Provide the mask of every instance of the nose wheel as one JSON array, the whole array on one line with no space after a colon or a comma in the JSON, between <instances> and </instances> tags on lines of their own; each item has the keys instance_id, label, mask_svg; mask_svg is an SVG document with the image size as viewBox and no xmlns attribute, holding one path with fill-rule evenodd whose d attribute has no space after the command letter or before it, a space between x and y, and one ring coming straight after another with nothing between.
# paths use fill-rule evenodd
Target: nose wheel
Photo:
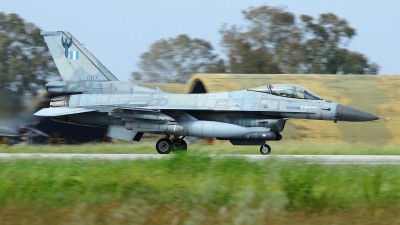
<instances>
[{"instance_id":1,"label":"nose wheel","mask_svg":"<svg viewBox=\"0 0 400 225\"><path fill-rule=\"evenodd\" d=\"M263 144L265 145L261 145L260 149L260 153L263 155L267 155L270 154L271 150L271 147L267 144Z\"/></svg>"}]
</instances>

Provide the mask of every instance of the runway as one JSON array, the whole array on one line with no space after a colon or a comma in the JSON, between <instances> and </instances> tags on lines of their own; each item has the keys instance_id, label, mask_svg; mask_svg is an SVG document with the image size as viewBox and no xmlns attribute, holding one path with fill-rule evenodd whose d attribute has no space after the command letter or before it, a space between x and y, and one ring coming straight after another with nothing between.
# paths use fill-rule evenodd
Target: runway
<instances>
[{"instance_id":1,"label":"runway","mask_svg":"<svg viewBox=\"0 0 400 225\"><path fill-rule=\"evenodd\" d=\"M381 156L371 155L251 155L216 154L212 155L206 155L215 158L241 158L252 161L261 161L263 160L268 161L273 160L288 161L293 160L302 161L306 163L333 164L400 164L400 156L380 155ZM91 160L135 160L158 159L167 159L175 156L173 154L168 155L152 154L65 154L43 153L0 153L0 160L25 159L68 159ZM197 156L203 156L202 154Z\"/></svg>"}]
</instances>

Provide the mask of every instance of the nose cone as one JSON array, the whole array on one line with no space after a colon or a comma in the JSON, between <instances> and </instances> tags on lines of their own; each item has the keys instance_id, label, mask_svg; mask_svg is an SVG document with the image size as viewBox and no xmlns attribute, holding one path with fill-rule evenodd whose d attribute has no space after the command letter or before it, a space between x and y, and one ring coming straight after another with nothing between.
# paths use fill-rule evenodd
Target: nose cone
<instances>
[{"instance_id":1,"label":"nose cone","mask_svg":"<svg viewBox=\"0 0 400 225\"><path fill-rule=\"evenodd\" d=\"M380 118L372 114L356 109L346 106L339 104L337 106L336 112L337 116L336 116L339 121L352 121L357 122L366 121L370 121L379 119Z\"/></svg>"}]
</instances>

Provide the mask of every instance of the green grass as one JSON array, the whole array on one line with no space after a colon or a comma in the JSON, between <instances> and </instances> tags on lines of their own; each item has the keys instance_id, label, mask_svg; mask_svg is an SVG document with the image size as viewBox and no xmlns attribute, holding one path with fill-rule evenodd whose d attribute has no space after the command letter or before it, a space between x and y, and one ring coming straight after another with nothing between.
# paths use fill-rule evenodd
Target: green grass
<instances>
[{"instance_id":1,"label":"green grass","mask_svg":"<svg viewBox=\"0 0 400 225\"><path fill-rule=\"evenodd\" d=\"M359 143L320 143L301 141L281 141L279 142L269 142L272 148L272 154L277 154L322 155L400 155L400 146L394 145L374 145ZM116 143L96 143L81 145L35 145L29 146L22 144L6 147L0 147L0 153L106 153L112 153L116 154L120 153L149 154L157 154L155 147L156 139L149 141L126 143L122 142ZM201 140L196 143L188 146L188 153L195 154L259 154L259 146L233 146L227 141L212 145L203 145Z\"/></svg>"},{"instance_id":2,"label":"green grass","mask_svg":"<svg viewBox=\"0 0 400 225\"><path fill-rule=\"evenodd\" d=\"M262 161L252 162L236 158L225 158L213 159L205 155L176 154L170 157L159 159L128 161L42 160L9 160L0 162L0 221L5 224L186 224L274 224L295 222L299 224L316 224L327 223L339 218L344 219L343 224L365 224L378 221L382 224L391 224L399 218L398 214L400 199L400 167L392 165L327 165L305 164L300 161ZM307 220L314 217L314 222ZM321 220L325 217L330 220Z\"/></svg>"}]
</instances>

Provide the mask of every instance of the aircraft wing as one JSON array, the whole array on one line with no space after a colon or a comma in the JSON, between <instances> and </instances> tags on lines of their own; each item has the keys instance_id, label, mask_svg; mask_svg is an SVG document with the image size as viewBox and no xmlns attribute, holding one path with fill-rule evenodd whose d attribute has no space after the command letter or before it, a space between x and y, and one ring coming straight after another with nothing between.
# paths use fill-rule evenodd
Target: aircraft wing
<instances>
[{"instance_id":1,"label":"aircraft wing","mask_svg":"<svg viewBox=\"0 0 400 225\"><path fill-rule=\"evenodd\" d=\"M220 107L222 108L216 107L199 106L187 105L162 105L140 106L134 107L127 105L100 105L101 108L111 108L114 110L129 110L139 112L159 112L162 110L167 110L190 111L247 111L251 112L255 111L267 113L293 113L310 114L314 114L317 112L301 111L295 110L269 109L258 110L250 109L244 109L233 107Z\"/></svg>"},{"instance_id":2,"label":"aircraft wing","mask_svg":"<svg viewBox=\"0 0 400 225\"><path fill-rule=\"evenodd\" d=\"M51 117L56 116L60 116L65 115L82 113L96 111L95 109L82 108L78 108L60 107L56 107L52 108L44 108L33 114L36 116Z\"/></svg>"},{"instance_id":3,"label":"aircraft wing","mask_svg":"<svg viewBox=\"0 0 400 225\"><path fill-rule=\"evenodd\" d=\"M144 114L150 113L151 114L158 113L162 110L182 110L189 111L193 110L216 111L235 111L239 109L235 108L215 108L194 106L182 105L163 105L147 106L135 107L123 105L100 105L101 108L112 108L113 111L124 110L135 111L139 113ZM50 117L66 115L72 114L76 114L88 112L98 111L97 109L89 108L81 108L59 107L54 107L52 108L44 108L40 110L33 115L37 116ZM292 110L281 111L279 110L271 110L269 111L267 110L263 112L277 112L282 113L286 112L295 113L307 113L311 114L314 112L300 112ZM172 119L167 117L159 120L170 120ZM253 110L245 110L241 109L241 111L255 111ZM149 117L145 119L150 119Z\"/></svg>"}]
</instances>

